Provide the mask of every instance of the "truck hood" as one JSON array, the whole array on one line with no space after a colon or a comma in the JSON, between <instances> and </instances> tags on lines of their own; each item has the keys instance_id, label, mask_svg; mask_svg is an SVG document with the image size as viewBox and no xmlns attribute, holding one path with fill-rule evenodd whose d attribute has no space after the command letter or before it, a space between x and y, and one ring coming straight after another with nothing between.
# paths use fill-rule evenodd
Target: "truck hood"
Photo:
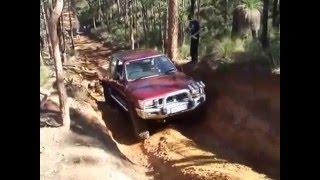
<instances>
[{"instance_id":1,"label":"truck hood","mask_svg":"<svg viewBox=\"0 0 320 180\"><path fill-rule=\"evenodd\" d=\"M180 72L176 72L168 75L162 75L134 81L127 84L127 89L129 94L133 96L134 99L139 100L147 99L161 96L166 94L167 93L173 92L179 90L188 88L188 84L190 84L194 80L190 77L185 75L184 73Z\"/></svg>"}]
</instances>

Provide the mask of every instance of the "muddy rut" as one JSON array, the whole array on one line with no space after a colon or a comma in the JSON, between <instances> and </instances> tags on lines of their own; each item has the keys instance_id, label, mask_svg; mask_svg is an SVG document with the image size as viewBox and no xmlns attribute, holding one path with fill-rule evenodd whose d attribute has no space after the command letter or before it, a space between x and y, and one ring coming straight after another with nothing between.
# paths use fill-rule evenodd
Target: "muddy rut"
<instances>
[{"instance_id":1,"label":"muddy rut","mask_svg":"<svg viewBox=\"0 0 320 180\"><path fill-rule=\"evenodd\" d=\"M135 138L129 118L118 106L108 102L104 102L103 96L98 93L92 93L97 102L98 110L106 125L112 133L112 136L121 152L135 164L149 169L148 175L153 179L270 179L279 179L278 167L273 169L267 165L257 166L245 156L239 152L237 148L230 145L230 138L215 138L221 137L219 133L213 133L214 128L210 128L216 120L211 123L210 117L207 116L208 112L216 111L216 105L214 109L208 109L209 105L207 105L194 112L183 115L170 119L167 124L159 124L151 122L148 125L152 134L150 138L142 142L140 142ZM85 64L89 69L94 70L104 75L107 73L107 60L110 54L120 48L114 47L105 47L100 43L81 35L75 42L78 58L74 61L79 64ZM97 80L93 78L87 81L92 81Z\"/></svg>"}]
</instances>

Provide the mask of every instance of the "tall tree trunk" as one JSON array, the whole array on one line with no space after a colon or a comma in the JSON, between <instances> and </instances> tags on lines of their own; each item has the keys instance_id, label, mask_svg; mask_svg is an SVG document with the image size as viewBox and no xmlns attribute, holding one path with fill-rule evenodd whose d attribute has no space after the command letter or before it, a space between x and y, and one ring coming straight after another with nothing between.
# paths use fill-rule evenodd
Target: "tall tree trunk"
<instances>
[{"instance_id":1,"label":"tall tree trunk","mask_svg":"<svg viewBox=\"0 0 320 180\"><path fill-rule=\"evenodd\" d=\"M200 20L200 0L197 0L197 19Z\"/></svg>"},{"instance_id":2,"label":"tall tree trunk","mask_svg":"<svg viewBox=\"0 0 320 180\"><path fill-rule=\"evenodd\" d=\"M100 22L102 22L102 17L100 11L101 13L101 4L100 0L98 0L98 10L97 8L98 14L98 22L102 23Z\"/></svg>"},{"instance_id":3,"label":"tall tree trunk","mask_svg":"<svg viewBox=\"0 0 320 180\"><path fill-rule=\"evenodd\" d=\"M129 6L129 12L130 18L129 16L130 20L130 39L131 49L134 50L135 48L134 44L135 46L134 32L134 21L133 8L133 4L132 2Z\"/></svg>"},{"instance_id":4,"label":"tall tree trunk","mask_svg":"<svg viewBox=\"0 0 320 180\"><path fill-rule=\"evenodd\" d=\"M40 50L40 67L44 64L43 61L42 54Z\"/></svg>"},{"instance_id":5,"label":"tall tree trunk","mask_svg":"<svg viewBox=\"0 0 320 180\"><path fill-rule=\"evenodd\" d=\"M93 24L95 31L97 29L96 24L95 13L93 16L92 22L93 20Z\"/></svg>"},{"instance_id":6,"label":"tall tree trunk","mask_svg":"<svg viewBox=\"0 0 320 180\"><path fill-rule=\"evenodd\" d=\"M65 29L63 21L64 22L63 14L62 13L60 20L61 18L61 32L63 45L62 50L62 56L63 62L67 61L67 57L66 55L67 49L65 48L68 48L66 43L65 36Z\"/></svg>"},{"instance_id":7,"label":"tall tree trunk","mask_svg":"<svg viewBox=\"0 0 320 180\"><path fill-rule=\"evenodd\" d=\"M195 2L195 0L191 0L190 8L189 12L189 16L192 17L194 16Z\"/></svg>"},{"instance_id":8,"label":"tall tree trunk","mask_svg":"<svg viewBox=\"0 0 320 180\"><path fill-rule=\"evenodd\" d=\"M168 42L167 51L169 58L175 61L178 59L178 0L169 0L168 9L168 16L170 17L168 20Z\"/></svg>"},{"instance_id":9,"label":"tall tree trunk","mask_svg":"<svg viewBox=\"0 0 320 180\"><path fill-rule=\"evenodd\" d=\"M278 11L279 19L278 17L278 22L277 25L278 23L278 28L280 28L280 1L279 3Z\"/></svg>"},{"instance_id":10,"label":"tall tree trunk","mask_svg":"<svg viewBox=\"0 0 320 180\"><path fill-rule=\"evenodd\" d=\"M228 23L228 2L229 4L228 0L224 0L224 7L225 5L224 13L224 17L225 25L229 24Z\"/></svg>"},{"instance_id":11,"label":"tall tree trunk","mask_svg":"<svg viewBox=\"0 0 320 180\"><path fill-rule=\"evenodd\" d=\"M62 37L63 35L61 27L61 17L63 16L60 16L57 23L57 30L59 45L60 52L62 57L62 63L66 62L64 60L64 58L62 54L64 53L63 44L63 37Z\"/></svg>"},{"instance_id":12,"label":"tall tree trunk","mask_svg":"<svg viewBox=\"0 0 320 180\"><path fill-rule=\"evenodd\" d=\"M278 18L278 0L273 0L273 4L272 15L272 26L276 28L278 27L277 16Z\"/></svg>"},{"instance_id":13,"label":"tall tree trunk","mask_svg":"<svg viewBox=\"0 0 320 180\"><path fill-rule=\"evenodd\" d=\"M182 28L182 24L180 21L178 24L178 46L179 48L182 44L182 35L183 33Z\"/></svg>"},{"instance_id":14,"label":"tall tree trunk","mask_svg":"<svg viewBox=\"0 0 320 180\"><path fill-rule=\"evenodd\" d=\"M125 39L129 39L127 37L127 28L129 23L128 22L128 3L129 2L125 1Z\"/></svg>"},{"instance_id":15,"label":"tall tree trunk","mask_svg":"<svg viewBox=\"0 0 320 180\"><path fill-rule=\"evenodd\" d=\"M185 34L184 29L184 22L180 22L179 24L180 28L179 29L180 35L179 39L180 37L180 45L178 46L181 46L183 44L184 40L184 32ZM185 0L182 0L181 6L182 4L182 9L185 9Z\"/></svg>"},{"instance_id":16,"label":"tall tree trunk","mask_svg":"<svg viewBox=\"0 0 320 180\"><path fill-rule=\"evenodd\" d=\"M118 14L120 18L121 12L120 0L117 0L117 4Z\"/></svg>"},{"instance_id":17,"label":"tall tree trunk","mask_svg":"<svg viewBox=\"0 0 320 180\"><path fill-rule=\"evenodd\" d=\"M44 3L42 0L42 11L44 15L45 28L46 32L46 36L48 48L48 51L49 53L51 59L53 56L52 44L50 39L48 25L48 16L47 12L49 11L45 11L44 7Z\"/></svg>"},{"instance_id":18,"label":"tall tree trunk","mask_svg":"<svg viewBox=\"0 0 320 180\"><path fill-rule=\"evenodd\" d=\"M100 22L100 26L105 26L105 16L103 12L101 0L98 0L98 15L99 19L98 17L98 22Z\"/></svg>"},{"instance_id":19,"label":"tall tree trunk","mask_svg":"<svg viewBox=\"0 0 320 180\"><path fill-rule=\"evenodd\" d=\"M73 12L74 22L75 23L73 27L76 29L76 32L79 32L80 28L80 23L78 18L78 14L76 10L76 4L75 0L70 0L72 12Z\"/></svg>"},{"instance_id":20,"label":"tall tree trunk","mask_svg":"<svg viewBox=\"0 0 320 180\"><path fill-rule=\"evenodd\" d=\"M145 25L145 27L148 35L149 31L150 33L149 25L149 21L147 12L147 8L146 7L142 5L142 9Z\"/></svg>"},{"instance_id":21,"label":"tall tree trunk","mask_svg":"<svg viewBox=\"0 0 320 180\"><path fill-rule=\"evenodd\" d=\"M45 17L44 9L43 5L44 6L41 0L40 5L41 10L40 17L41 19L41 16L43 21L45 33L45 37L43 37L41 36L42 32L42 29L39 30L41 30L40 35L40 40L42 44L41 48L48 47L47 33L48 33L46 29L47 27L46 28Z\"/></svg>"},{"instance_id":22,"label":"tall tree trunk","mask_svg":"<svg viewBox=\"0 0 320 180\"><path fill-rule=\"evenodd\" d=\"M134 17L135 31L135 35L138 40L136 40L136 44L138 49L139 47L139 42L140 40L139 35L139 31L138 27L139 29L138 22L138 11L137 0L134 0Z\"/></svg>"},{"instance_id":23,"label":"tall tree trunk","mask_svg":"<svg viewBox=\"0 0 320 180\"><path fill-rule=\"evenodd\" d=\"M159 26L159 30L160 34L159 32L160 38L159 37L160 40L160 45L161 43L162 52L164 50L163 47L163 34L162 25L160 24L162 24L161 9L161 5L159 2L158 6L159 4L158 10L158 14Z\"/></svg>"},{"instance_id":24,"label":"tall tree trunk","mask_svg":"<svg viewBox=\"0 0 320 180\"><path fill-rule=\"evenodd\" d=\"M69 105L67 97L66 89L64 83L64 74L61 60L61 56L59 46L59 38L57 32L57 23L61 14L63 7L63 0L56 0L56 4L51 14L51 16L49 24L49 31L54 53L54 63L56 75L56 81L58 89L59 98L61 115L63 122L63 129L68 130L70 129Z\"/></svg>"},{"instance_id":25,"label":"tall tree trunk","mask_svg":"<svg viewBox=\"0 0 320 180\"><path fill-rule=\"evenodd\" d=\"M144 8L143 7L141 8L142 12L142 20L143 26L144 36L144 40L146 43L147 37L146 22L144 14Z\"/></svg>"},{"instance_id":26,"label":"tall tree trunk","mask_svg":"<svg viewBox=\"0 0 320 180\"><path fill-rule=\"evenodd\" d=\"M269 43L268 30L268 16L269 4L269 0L263 0L263 6L262 23L262 29L261 40L262 46L264 49L269 47Z\"/></svg>"},{"instance_id":27,"label":"tall tree trunk","mask_svg":"<svg viewBox=\"0 0 320 180\"><path fill-rule=\"evenodd\" d=\"M165 24L164 31L164 39L163 37L164 45L164 50L165 54L169 53L167 52L168 40L167 41L168 35L168 11L169 7L167 5L166 13L164 15L164 26ZM167 0L167 4L168 4L168 0Z\"/></svg>"},{"instance_id":28,"label":"tall tree trunk","mask_svg":"<svg viewBox=\"0 0 320 180\"><path fill-rule=\"evenodd\" d=\"M63 24L64 21L63 16L62 14L60 20L61 18L61 23L60 21L61 25L61 33L63 45L63 49L62 47L63 51L61 52L65 53L66 49L66 45L65 36L64 31L65 33L64 28L64 22Z\"/></svg>"},{"instance_id":29,"label":"tall tree trunk","mask_svg":"<svg viewBox=\"0 0 320 180\"><path fill-rule=\"evenodd\" d=\"M152 20L152 31L154 32L156 28L156 23L154 9L152 6L151 10Z\"/></svg>"},{"instance_id":30,"label":"tall tree trunk","mask_svg":"<svg viewBox=\"0 0 320 180\"><path fill-rule=\"evenodd\" d=\"M68 12L69 20L70 34L70 38L71 42L72 50L75 50L73 35L73 27L71 14L72 10L71 5L71 0L68 0Z\"/></svg>"}]
</instances>

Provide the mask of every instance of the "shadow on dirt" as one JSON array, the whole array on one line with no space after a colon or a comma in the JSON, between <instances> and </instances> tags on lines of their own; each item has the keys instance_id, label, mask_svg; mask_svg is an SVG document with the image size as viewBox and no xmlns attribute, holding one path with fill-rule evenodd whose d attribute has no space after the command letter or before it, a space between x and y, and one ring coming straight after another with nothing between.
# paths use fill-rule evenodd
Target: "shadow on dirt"
<instances>
[{"instance_id":1,"label":"shadow on dirt","mask_svg":"<svg viewBox=\"0 0 320 180\"><path fill-rule=\"evenodd\" d=\"M74 109L70 109L71 121L71 130L76 133L83 135L90 136L96 138L102 142L105 146L108 151L112 154L123 159L127 160L127 158L121 153L116 144L110 137L108 129L102 124L96 121L92 121L88 122L88 119L83 118L78 112L73 110Z\"/></svg>"},{"instance_id":2,"label":"shadow on dirt","mask_svg":"<svg viewBox=\"0 0 320 180\"><path fill-rule=\"evenodd\" d=\"M98 107L98 109L101 111L103 120L104 120L106 125L110 130L112 133L113 138L119 143L122 144L130 145L138 142L136 141L139 141L135 138L134 133L132 126L132 125L126 112L114 103L107 103L103 101L99 101L98 103L97 101Z\"/></svg>"}]
</instances>

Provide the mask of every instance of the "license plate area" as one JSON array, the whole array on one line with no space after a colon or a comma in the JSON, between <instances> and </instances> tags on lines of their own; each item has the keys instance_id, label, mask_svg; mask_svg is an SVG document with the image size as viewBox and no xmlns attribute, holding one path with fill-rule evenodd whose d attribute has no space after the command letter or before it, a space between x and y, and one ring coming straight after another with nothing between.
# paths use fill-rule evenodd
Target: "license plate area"
<instances>
[{"instance_id":1,"label":"license plate area","mask_svg":"<svg viewBox=\"0 0 320 180\"><path fill-rule=\"evenodd\" d=\"M188 106L187 108L187 104L180 104L182 105L178 105L174 107L170 108L170 113L176 113L182 111L187 110Z\"/></svg>"}]
</instances>

